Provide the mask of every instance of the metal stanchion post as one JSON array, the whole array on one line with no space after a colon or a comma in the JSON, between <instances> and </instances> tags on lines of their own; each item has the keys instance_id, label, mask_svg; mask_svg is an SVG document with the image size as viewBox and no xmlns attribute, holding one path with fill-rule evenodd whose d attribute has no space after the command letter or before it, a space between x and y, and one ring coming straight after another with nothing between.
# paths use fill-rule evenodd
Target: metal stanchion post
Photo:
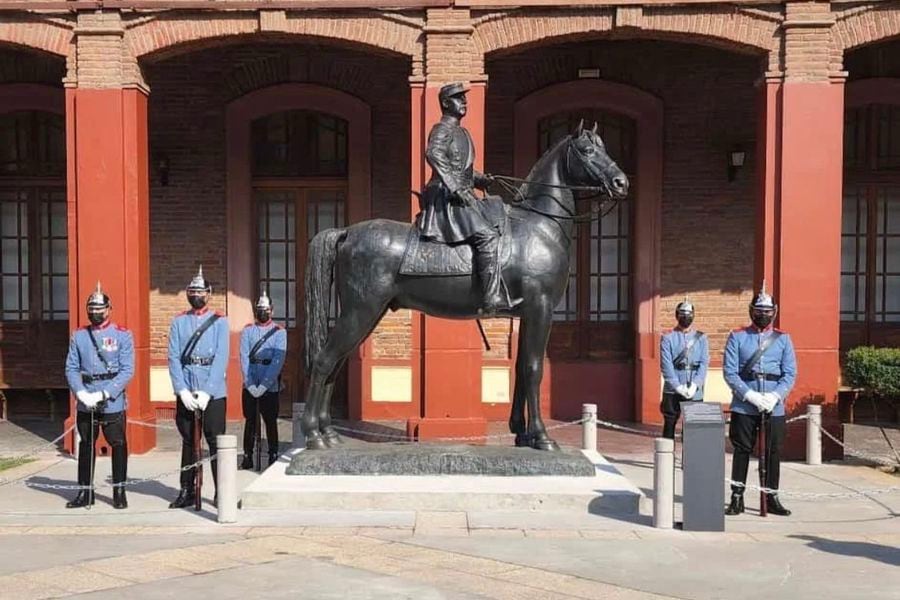
<instances>
[{"instance_id":1,"label":"metal stanchion post","mask_svg":"<svg viewBox=\"0 0 900 600\"><path fill-rule=\"evenodd\" d=\"M808 465L822 465L822 434L821 430L822 420L822 409L821 405L811 404L807 406L806 459Z\"/></svg>"},{"instance_id":2,"label":"metal stanchion post","mask_svg":"<svg viewBox=\"0 0 900 600\"><path fill-rule=\"evenodd\" d=\"M233 435L216 435L217 445L217 519L219 523L233 523L237 521L237 437Z\"/></svg>"},{"instance_id":3,"label":"metal stanchion post","mask_svg":"<svg viewBox=\"0 0 900 600\"><path fill-rule=\"evenodd\" d=\"M582 404L582 449L596 451L597 449L597 404Z\"/></svg>"},{"instance_id":4,"label":"metal stanchion post","mask_svg":"<svg viewBox=\"0 0 900 600\"><path fill-rule=\"evenodd\" d=\"M665 438L656 438L654 445L654 493L653 516L653 526L657 528L672 529L674 521L674 440Z\"/></svg>"}]
</instances>

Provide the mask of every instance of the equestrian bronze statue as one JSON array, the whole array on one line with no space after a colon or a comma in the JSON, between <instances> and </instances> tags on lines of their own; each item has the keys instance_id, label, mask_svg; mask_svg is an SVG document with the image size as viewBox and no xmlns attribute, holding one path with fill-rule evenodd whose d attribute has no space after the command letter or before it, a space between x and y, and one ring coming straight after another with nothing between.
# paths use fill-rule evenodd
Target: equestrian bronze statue
<instances>
[{"instance_id":1,"label":"equestrian bronze statue","mask_svg":"<svg viewBox=\"0 0 900 600\"><path fill-rule=\"evenodd\" d=\"M516 190L512 204L490 201L494 208L479 211L497 235L496 249L490 249L498 264L498 281L486 284L479 264L473 270L473 247L458 238L439 242L419 234L429 231L429 188L423 195L423 213L418 216L417 225L381 219L365 221L344 228L321 231L310 243L306 276L305 366L309 382L302 424L309 450L335 446L341 439L332 423L330 405L336 375L349 354L370 334L386 311L407 308L441 318L476 319L485 314L485 289L493 296L497 288L503 289L503 300L490 310L493 315L521 318L514 396L509 423L516 445L545 450L559 449L548 435L541 417L539 389L543 373L543 359L551 328L553 308L558 304L567 285L569 270L569 250L576 222L587 215L577 215L573 190L591 189L615 202L626 197L629 185L627 177L607 153L597 132L579 127L554 145L540 158ZM329 332L328 319L333 282L340 305L340 314ZM468 203L489 203L473 196ZM463 170L472 170L468 157ZM509 181L514 178L497 176L496 180ZM457 192L449 201L456 202L461 195Z\"/></svg>"}]
</instances>

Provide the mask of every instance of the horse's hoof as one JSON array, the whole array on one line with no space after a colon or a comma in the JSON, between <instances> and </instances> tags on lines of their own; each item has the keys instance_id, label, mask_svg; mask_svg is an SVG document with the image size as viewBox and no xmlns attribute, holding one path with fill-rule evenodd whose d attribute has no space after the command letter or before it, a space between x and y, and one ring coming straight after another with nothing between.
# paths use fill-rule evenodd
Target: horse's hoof
<instances>
[{"instance_id":1,"label":"horse's hoof","mask_svg":"<svg viewBox=\"0 0 900 600\"><path fill-rule=\"evenodd\" d=\"M342 437L334 430L330 428L322 431L322 436L327 447L334 448L340 446L344 443Z\"/></svg>"},{"instance_id":2,"label":"horse's hoof","mask_svg":"<svg viewBox=\"0 0 900 600\"><path fill-rule=\"evenodd\" d=\"M531 439L529 435L523 434L516 434L515 439L515 447L531 447Z\"/></svg>"},{"instance_id":3,"label":"horse's hoof","mask_svg":"<svg viewBox=\"0 0 900 600\"><path fill-rule=\"evenodd\" d=\"M546 437L535 437L531 443L531 447L537 450L550 451L559 451L560 449L559 445L551 439Z\"/></svg>"},{"instance_id":4,"label":"horse's hoof","mask_svg":"<svg viewBox=\"0 0 900 600\"><path fill-rule=\"evenodd\" d=\"M329 447L324 439L319 435L315 435L307 437L306 444L306 450L323 450Z\"/></svg>"}]
</instances>

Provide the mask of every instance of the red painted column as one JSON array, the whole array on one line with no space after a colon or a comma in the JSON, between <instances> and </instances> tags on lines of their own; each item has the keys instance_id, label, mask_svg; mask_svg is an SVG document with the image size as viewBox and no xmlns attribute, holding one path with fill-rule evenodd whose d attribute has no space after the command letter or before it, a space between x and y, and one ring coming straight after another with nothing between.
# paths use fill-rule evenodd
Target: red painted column
<instances>
[{"instance_id":1,"label":"red painted column","mask_svg":"<svg viewBox=\"0 0 900 600\"><path fill-rule=\"evenodd\" d=\"M413 321L413 360L420 363L414 366L414 388L420 403L420 416L407 421L407 434L419 439L486 435L487 423L481 401L482 342L475 321L455 321L414 314ZM429 131L441 116L438 94L439 87L415 86L411 89L413 101L412 122L413 150L419 150L419 163L414 158L412 182L413 189L420 190L431 173L424 160L424 152ZM485 83L475 83L468 94L468 112L462 121L472 135L476 155L476 168L483 169L485 114ZM413 217L419 212L418 201L414 196L410 210Z\"/></svg>"},{"instance_id":2,"label":"red painted column","mask_svg":"<svg viewBox=\"0 0 900 600\"><path fill-rule=\"evenodd\" d=\"M149 395L149 208L147 95L139 89L73 89L66 92L68 229L69 239L69 300L70 324L73 329L87 325L84 303L99 279L111 298L113 321L130 329L134 334L136 356L135 375L127 389L129 421L151 421L155 419ZM127 438L130 453L143 453L153 448L156 442L155 429L128 423ZM74 423L75 406L72 398L66 426ZM67 436L66 449L73 449L74 436Z\"/></svg>"},{"instance_id":3,"label":"red painted column","mask_svg":"<svg viewBox=\"0 0 900 600\"><path fill-rule=\"evenodd\" d=\"M840 231L841 227L844 89L843 82L808 82L788 80L782 83L769 81L760 93L765 116L760 121L766 132L758 213L756 287L764 275L779 305L778 327L791 335L798 360L798 378L787 403L788 415L804 413L807 404L823 404L824 423L831 428L837 427L837 395L839 380ZM788 434L786 452L792 458L802 457L805 444L805 427L791 427ZM826 451L835 451L833 444L825 444Z\"/></svg>"}]
</instances>

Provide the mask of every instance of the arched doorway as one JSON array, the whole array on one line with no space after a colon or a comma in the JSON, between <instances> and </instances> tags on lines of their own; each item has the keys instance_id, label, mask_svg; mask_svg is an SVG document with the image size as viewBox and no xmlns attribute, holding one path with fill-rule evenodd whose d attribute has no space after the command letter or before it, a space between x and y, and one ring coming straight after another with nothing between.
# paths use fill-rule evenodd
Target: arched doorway
<instances>
[{"instance_id":1,"label":"arched doorway","mask_svg":"<svg viewBox=\"0 0 900 600\"><path fill-rule=\"evenodd\" d=\"M859 345L896 346L900 343L900 78L871 78L848 83L846 99L844 147L844 196L842 209L841 312L841 350L845 351Z\"/></svg>"},{"instance_id":2,"label":"arched doorway","mask_svg":"<svg viewBox=\"0 0 900 600\"><path fill-rule=\"evenodd\" d=\"M631 309L631 231L633 203L626 200L608 209L601 218L577 224L570 249L570 269L569 284L561 301L554 311L554 325L548 347L549 358L625 361L630 361L633 353L633 313ZM589 128L595 123L611 157L616 160L632 181L636 184L636 125L633 119L621 114L592 107L586 102L584 107L562 110L542 118L537 122L538 150L535 160L558 141L573 131L581 120ZM592 193L578 192L577 213L586 213L596 209ZM633 199L636 188L633 184L631 193Z\"/></svg>"},{"instance_id":3,"label":"arched doorway","mask_svg":"<svg viewBox=\"0 0 900 600\"><path fill-rule=\"evenodd\" d=\"M282 379L286 389L280 396L280 413L290 415L292 402L303 402L304 382L302 369L304 274L308 241L320 230L356 222L370 217L371 179L370 151L371 121L368 104L344 92L312 84L279 84L246 94L229 104L227 111L228 225L228 315L235 349L241 327L252 320L252 305L264 285L276 303L275 319L288 328L288 355ZM358 354L351 356L335 392L335 414L345 413L348 399L359 395L361 360ZM237 352L232 352L228 379L230 396L240 397L241 378Z\"/></svg>"},{"instance_id":4,"label":"arched doorway","mask_svg":"<svg viewBox=\"0 0 900 600\"><path fill-rule=\"evenodd\" d=\"M548 347L551 386L543 391L552 398L554 414L570 414L583 381L592 381L592 393L602 398L601 411L616 418L645 418L658 406L659 366L655 349L656 307L659 291L659 230L662 177L662 138L663 106L659 99L635 87L599 80L576 80L547 86L519 100L515 106L515 173L523 177L544 148L573 130L582 117L590 128L595 121L610 153L631 178L632 190L629 197L601 220L581 225L571 247L570 284L562 303L556 309L554 326ZM580 212L597 207L590 198L580 198Z\"/></svg>"},{"instance_id":5,"label":"arched doorway","mask_svg":"<svg viewBox=\"0 0 900 600\"><path fill-rule=\"evenodd\" d=\"M282 396L282 413L288 414L291 400L300 401L305 385L302 371L304 279L308 243L319 231L346 225L348 121L334 115L299 109L269 114L254 120L251 126L252 146L252 178L256 241L257 286L266 289L275 306L274 319L288 329L288 356L282 376L285 392ZM335 391L335 412L342 417L346 411L346 371L339 376ZM331 317L337 317L337 307L333 297Z\"/></svg>"},{"instance_id":6,"label":"arched doorway","mask_svg":"<svg viewBox=\"0 0 900 600\"><path fill-rule=\"evenodd\" d=\"M4 341L0 355L0 388L6 389L9 398L17 402L16 415L47 417L61 413L66 400L64 376L59 366L64 359L68 332L68 224L66 194L66 142L63 92L61 88L34 84L0 84L0 336ZM50 396L33 390L58 390ZM20 393L9 395L10 388Z\"/></svg>"}]
</instances>

